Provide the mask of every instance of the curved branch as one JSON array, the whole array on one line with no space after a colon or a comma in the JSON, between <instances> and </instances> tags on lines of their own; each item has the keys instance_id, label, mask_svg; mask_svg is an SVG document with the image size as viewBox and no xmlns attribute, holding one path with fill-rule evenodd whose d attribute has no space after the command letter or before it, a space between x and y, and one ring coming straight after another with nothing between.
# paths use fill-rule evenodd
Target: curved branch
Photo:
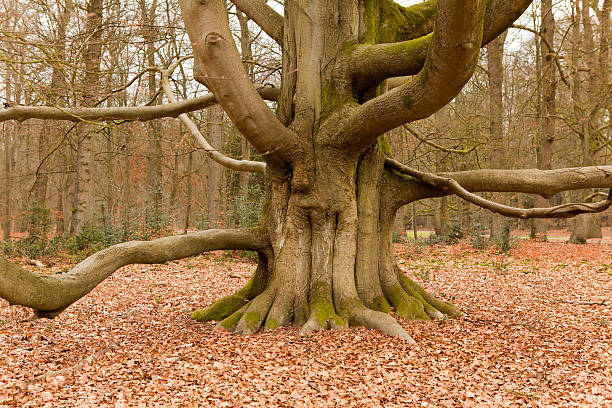
<instances>
[{"instance_id":1,"label":"curved branch","mask_svg":"<svg viewBox=\"0 0 612 408\"><path fill-rule=\"evenodd\" d=\"M491 211L505 216L524 219L531 218L569 218L580 214L601 212L612 206L612 190L611 188L606 200L601 201L594 203L569 203L547 208L535 208L525 209L503 205L483 198L466 190L455 180L448 177L444 177L431 173L417 170L404 165L389 158L389 163L394 169L411 176L447 193L454 194L473 204Z\"/></svg>"},{"instance_id":2,"label":"curved branch","mask_svg":"<svg viewBox=\"0 0 612 408\"><path fill-rule=\"evenodd\" d=\"M562 191L597 187L601 188L612 187L612 166L599 166L550 170L527 169L523 170L481 170L435 174L415 170L387 157L385 163L386 167L411 176L416 179L409 180L396 177L393 189L400 187L400 191L394 191L394 198L399 206L420 199L455 194L476 205L507 216L521 218L547 218L570 217L583 213L602 212L612 204L610 193L607 199L596 203L573 203L547 208L521 209L495 203L471 193L475 191L488 192L518 192L538 194L548 197Z\"/></svg>"},{"instance_id":3,"label":"curved branch","mask_svg":"<svg viewBox=\"0 0 612 408\"><path fill-rule=\"evenodd\" d=\"M223 154L212 146L201 133L196 124L184 113L177 116L195 138L212 160L225 167L237 171L243 171L260 173L264 173L266 168L266 163L247 160L237 160ZM180 60L161 72L161 86L166 96L171 103L177 103L177 100L172 91L169 81L169 77L177 66Z\"/></svg>"},{"instance_id":4,"label":"curved branch","mask_svg":"<svg viewBox=\"0 0 612 408\"><path fill-rule=\"evenodd\" d=\"M283 31L284 25L283 16L278 13L271 7L267 5L265 0L230 0L238 9L244 13L260 27L275 41L282 46L283 38Z\"/></svg>"},{"instance_id":5,"label":"curved branch","mask_svg":"<svg viewBox=\"0 0 612 408\"><path fill-rule=\"evenodd\" d=\"M219 103L224 109L238 129L262 156L267 163L280 168L286 168L298 149L296 134L283 126L272 111L259 95L254 88L242 63L231 34L224 0L208 0L204 2L193 0L180 0L180 6L186 29L192 44L196 61L200 63L198 75L200 81L204 81L216 96Z\"/></svg>"},{"instance_id":6,"label":"curved branch","mask_svg":"<svg viewBox=\"0 0 612 408\"><path fill-rule=\"evenodd\" d=\"M426 35L422 37L401 42L358 46L351 56L351 69L357 88L361 90L367 89L386 79L399 76L416 75L424 67L427 53L432 41L431 35ZM482 47L499 35L519 17L533 0L520 0L516 1L500 0L489 1L484 17Z\"/></svg>"},{"instance_id":7,"label":"curved branch","mask_svg":"<svg viewBox=\"0 0 612 408\"><path fill-rule=\"evenodd\" d=\"M9 303L34 308L41 316L54 317L70 305L88 293L100 283L118 269L126 265L137 263L146 264L158 264L199 254L207 251L224 249L265 250L267 245L258 229L237 229L233 230L209 230L196 233L162 238L151 241L135 241L118 244L97 252L84 260L67 273L62 275L43 275L23 269L0 256L0 298L6 299Z\"/></svg>"},{"instance_id":8,"label":"curved branch","mask_svg":"<svg viewBox=\"0 0 612 408\"><path fill-rule=\"evenodd\" d=\"M482 24L484 17L485 2L476 0L463 1L449 0L441 3L437 14L436 25L424 67L413 80L365 103L353 111L347 120L343 133L347 135L347 145L355 149L361 149L370 144L380 135L402 124L426 117L445 105L457 95L471 76L476 66L482 41Z\"/></svg>"},{"instance_id":9,"label":"curved branch","mask_svg":"<svg viewBox=\"0 0 612 408\"><path fill-rule=\"evenodd\" d=\"M41 119L64 120L75 122L79 122L84 120L93 121L132 120L145 121L167 117L176 117L180 114L200 110L213 105L218 102L213 94L208 94L199 97L178 102L160 105L136 107L81 108L61 108L41 106L27 106L13 105L5 109L0 109L0 122L10 120L22 121L33 118ZM278 88L266 86L256 89L263 99L276 101L280 92Z\"/></svg>"}]
</instances>

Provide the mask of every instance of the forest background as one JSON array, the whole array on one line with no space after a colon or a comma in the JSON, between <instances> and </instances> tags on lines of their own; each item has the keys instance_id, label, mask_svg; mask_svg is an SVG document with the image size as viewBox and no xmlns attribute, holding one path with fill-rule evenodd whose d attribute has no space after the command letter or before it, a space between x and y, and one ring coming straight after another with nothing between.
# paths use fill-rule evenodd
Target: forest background
<instances>
[{"instance_id":1,"label":"forest background","mask_svg":"<svg viewBox=\"0 0 612 408\"><path fill-rule=\"evenodd\" d=\"M51 257L62 251L86 254L125 240L153 238L170 232L217 227L256 226L263 203L264 182L261 174L234 173L209 159L206 151L177 119L168 118L149 122L127 121L74 123L49 120L3 121L0 125L0 224L3 251L33 257ZM542 21L541 3L536 1L508 32L488 45L471 80L452 102L430 118L392 130L390 140L394 158L414 168L437 172L484 168L555 168L610 164L612 144L609 48L610 1L562 1L551 4L553 21ZM3 19L0 25L0 99L4 106L31 105L117 107L164 104L159 71L192 52L176 2L152 0L124 1L1 1ZM505 221L454 196L420 201L400 210L396 221L397 239L406 239L408 229L434 230L436 240L507 230L530 230L530 236L545 239L547 229L570 228L574 243L601 236L601 225L610 226L610 215L581 215L577 221ZM270 38L238 11L231 9L231 26L252 82L274 87L280 84L280 51ZM234 158L261 160L232 124L218 105L189 115L214 148ZM186 58L170 78L179 100L201 95L204 88L192 79L192 61ZM555 194L544 206L574 201L595 201L604 194L603 189ZM495 194L498 202L532 208L537 200L524 194Z\"/></svg>"}]
</instances>

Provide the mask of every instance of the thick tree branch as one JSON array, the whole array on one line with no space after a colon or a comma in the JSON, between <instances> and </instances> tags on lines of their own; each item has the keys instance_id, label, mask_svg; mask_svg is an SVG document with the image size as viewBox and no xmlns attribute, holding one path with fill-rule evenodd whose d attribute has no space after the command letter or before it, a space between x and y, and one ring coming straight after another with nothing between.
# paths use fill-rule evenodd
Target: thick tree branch
<instances>
[{"instance_id":1,"label":"thick tree branch","mask_svg":"<svg viewBox=\"0 0 612 408\"><path fill-rule=\"evenodd\" d=\"M223 154L212 146L202 134L196 124L189 118L187 114L183 113L178 116L181 121L195 138L212 160L223 166L236 171L243 171L260 173L264 173L266 168L266 163L247 160L237 160ZM178 102L170 86L169 77L179 63L180 59L177 63L173 64L167 69L162 71L161 86L166 96L171 103L176 103Z\"/></svg>"},{"instance_id":2,"label":"thick tree branch","mask_svg":"<svg viewBox=\"0 0 612 408\"><path fill-rule=\"evenodd\" d=\"M444 173L434 176L444 180L453 180L465 191L469 194L475 192L516 192L541 195L545 197L550 197L562 191L592 188L612 188L612 166L594 166L590 167L569 168L552 170L527 169L509 170L503 170L491 169ZM427 180L421 178L430 173L415 171L388 157L385 162L387 168L405 174L409 174L416 178L408 178L397 173L390 172L390 183L387 197L391 205L397 207L421 199L438 197L456 193L453 187L431 178ZM563 206L553 212L570 213L575 210L585 209L590 212L589 206L596 204L592 209L599 211L605 210L604 205L610 199L608 194L608 199L599 203L579 204L574 207ZM520 213L511 216L520 217ZM550 217L555 215L545 215Z\"/></svg>"},{"instance_id":3,"label":"thick tree branch","mask_svg":"<svg viewBox=\"0 0 612 408\"><path fill-rule=\"evenodd\" d=\"M351 67L356 86L360 90L367 89L388 78L410 75L415 75L423 68L428 50L431 45L432 35L424 35L423 37L400 42L369 45L361 45L356 48L351 57ZM486 45L500 34L518 18L533 0L510 1L506 0L492 0L487 6L484 19L482 46ZM434 19L435 14L431 14L429 18Z\"/></svg>"},{"instance_id":4,"label":"thick tree branch","mask_svg":"<svg viewBox=\"0 0 612 408\"><path fill-rule=\"evenodd\" d=\"M87 108L63 108L40 106L28 106L12 105L4 109L0 109L0 122L10 120L22 121L33 118L41 119L64 120L75 122L86 121L98 121L129 120L144 121L168 117L176 117L180 114L204 109L217 103L215 96L211 93L199 97L174 103L153 106L131 107ZM274 101L278 99L279 89L267 86L256 89L263 99Z\"/></svg>"},{"instance_id":5,"label":"thick tree branch","mask_svg":"<svg viewBox=\"0 0 612 408\"><path fill-rule=\"evenodd\" d=\"M461 1L457 0L450 0L442 3L437 13L436 26L432 39L432 43L423 68L413 80L365 103L353 111L347 120L342 133L347 135L346 145L356 149L361 149L370 144L380 135L402 124L426 117L445 105L457 95L471 76L476 66L482 41L482 26L485 2L480 0Z\"/></svg>"},{"instance_id":6,"label":"thick tree branch","mask_svg":"<svg viewBox=\"0 0 612 408\"><path fill-rule=\"evenodd\" d=\"M524 219L531 218L566 218L585 213L592 213L601 212L612 206L612 190L611 188L606 200L593 203L569 203L547 208L535 208L525 209L508 206L491 201L470 192L461 186L461 184L452 178L437 175L432 173L421 171L411 168L391 159L386 159L386 163L390 167L402 173L413 177L423 182L448 194L454 194L473 204L505 216Z\"/></svg>"},{"instance_id":7,"label":"thick tree branch","mask_svg":"<svg viewBox=\"0 0 612 408\"><path fill-rule=\"evenodd\" d=\"M279 44L282 45L283 39L283 26L284 28L283 16L278 13L271 7L267 5L265 0L230 0L238 9L244 13L260 27L264 30L263 31Z\"/></svg>"},{"instance_id":8,"label":"thick tree branch","mask_svg":"<svg viewBox=\"0 0 612 408\"><path fill-rule=\"evenodd\" d=\"M281 124L253 86L243 65L229 29L229 25L224 0L208 0L204 2L197 0L180 0L180 5L187 32L192 44L196 61L200 63L198 76L212 91L237 128L263 157L268 164L281 168L287 167L298 150L296 135Z\"/></svg>"},{"instance_id":9,"label":"thick tree branch","mask_svg":"<svg viewBox=\"0 0 612 408\"><path fill-rule=\"evenodd\" d=\"M208 230L196 233L162 238L151 241L135 241L118 244L105 249L87 258L64 275L43 275L23 269L0 256L0 297L12 304L27 306L36 310L40 316L54 317L70 305L88 293L119 268L133 263L152 264L164 263L171 260L180 259L213 250L230 249L256 250L261 251L267 249L267 244L258 229L238 229L234 230Z\"/></svg>"}]
</instances>

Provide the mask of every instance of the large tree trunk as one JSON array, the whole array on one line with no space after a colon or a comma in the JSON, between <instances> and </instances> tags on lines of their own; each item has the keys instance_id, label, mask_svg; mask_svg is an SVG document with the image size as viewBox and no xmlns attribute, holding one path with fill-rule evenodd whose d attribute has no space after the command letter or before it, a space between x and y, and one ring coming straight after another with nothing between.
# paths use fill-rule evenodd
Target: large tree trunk
<instances>
[{"instance_id":1,"label":"large tree trunk","mask_svg":"<svg viewBox=\"0 0 612 408\"><path fill-rule=\"evenodd\" d=\"M195 311L192 317L200 321L219 320L222 327L242 333L255 333L262 327L269 329L289 325L303 326L303 331L361 325L407 339L411 338L400 324L388 314L392 308L401 317L428 319L445 315L457 316L462 313L450 304L437 300L400 271L395 261L392 241L395 213L401 205L392 201L392 194L386 194L387 174L384 168L384 155L380 152L375 138L366 145L341 145L338 141L349 140L352 134L338 134L346 117L356 113L352 88L348 75L348 58L341 50L345 41L356 41L358 36L374 35L375 26L359 29L359 22L350 16L358 15L357 3L341 2L340 6L309 2L300 7L294 2L286 3L284 49L290 50L297 46L300 53L284 53L283 90L290 93L281 96L278 109L279 121L288 123L302 149L293 158L291 168L283 169L282 164L270 166L266 172L267 190L265 212L260 224L270 243L264 274L260 271L244 289L217 302L208 308ZM215 88L216 71L209 74L210 85ZM232 117L239 129L249 124ZM380 18L376 10L371 19Z\"/></svg>"},{"instance_id":2,"label":"large tree trunk","mask_svg":"<svg viewBox=\"0 0 612 408\"><path fill-rule=\"evenodd\" d=\"M304 331L319 329L345 327L349 325L363 325L405 338L410 338L402 327L387 314L393 307L397 315L407 318L429 319L446 315L457 316L461 314L454 306L436 299L403 274L395 262L392 239L395 211L399 208L385 192L391 193L384 167L384 158L375 144L365 154L342 157L338 157L334 149L319 149L316 159L316 174L312 193L305 193L293 190L286 174L267 174L267 207L261 223L271 244L270 252L267 256L266 273L256 274L253 281L237 294L224 298L206 309L194 311L193 318L203 321L220 320L222 327L246 333L253 333L263 326L267 329L288 325L304 326ZM261 288L257 292L252 287Z\"/></svg>"}]
</instances>

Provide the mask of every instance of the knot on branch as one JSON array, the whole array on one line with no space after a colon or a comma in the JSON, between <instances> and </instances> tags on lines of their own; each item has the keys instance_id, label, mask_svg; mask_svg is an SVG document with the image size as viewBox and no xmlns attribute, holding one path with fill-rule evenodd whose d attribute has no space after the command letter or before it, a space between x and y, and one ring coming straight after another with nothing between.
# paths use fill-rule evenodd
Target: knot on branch
<instances>
[{"instance_id":1,"label":"knot on branch","mask_svg":"<svg viewBox=\"0 0 612 408\"><path fill-rule=\"evenodd\" d=\"M223 36L215 32L210 32L212 33L207 34L205 38L205 41L206 45L215 45L220 42L224 40Z\"/></svg>"}]
</instances>

